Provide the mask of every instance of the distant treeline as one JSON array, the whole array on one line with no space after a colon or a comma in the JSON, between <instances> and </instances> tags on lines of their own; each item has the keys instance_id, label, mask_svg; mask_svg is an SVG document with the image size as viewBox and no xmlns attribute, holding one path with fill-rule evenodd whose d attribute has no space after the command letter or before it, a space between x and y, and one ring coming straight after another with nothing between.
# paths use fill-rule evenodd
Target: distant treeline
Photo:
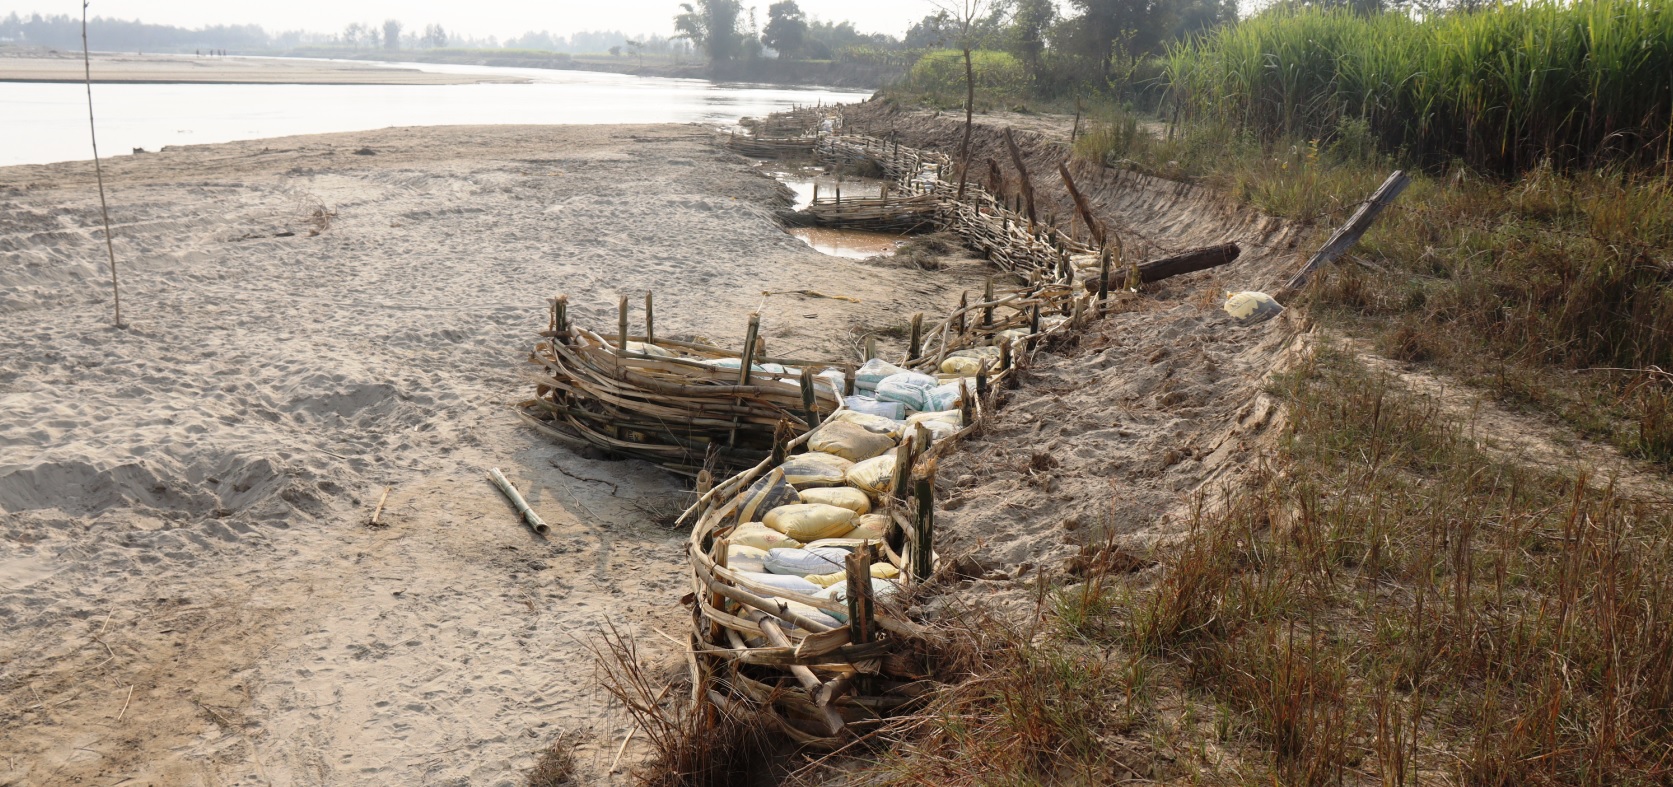
<instances>
[{"instance_id":1,"label":"distant treeline","mask_svg":"<svg viewBox=\"0 0 1673 787\"><path fill-rule=\"evenodd\" d=\"M257 25L217 25L194 29L94 16L88 23L88 36L93 48L108 51L184 51L200 49L229 49L244 50L273 48L276 38L289 37L299 41L305 34L299 32L287 33L275 37ZM57 49L81 49L81 19L66 15L44 16L36 13L25 18L14 12L0 21L0 43L36 46Z\"/></svg>"},{"instance_id":2,"label":"distant treeline","mask_svg":"<svg viewBox=\"0 0 1673 787\"><path fill-rule=\"evenodd\" d=\"M195 29L96 16L88 21L88 39L93 49L105 51L180 52L223 50L238 53L280 53L295 50L325 51L408 50L456 48L531 50L560 53L654 54L690 51L689 42L658 36L631 36L620 31L584 31L565 36L543 31L526 33L510 38L461 36L437 24L410 27L399 20L348 23L341 31L328 33L298 30L270 32L258 25L214 25ZM68 50L81 48L81 18L68 15L21 15L14 12L0 20L0 43Z\"/></svg>"}]
</instances>

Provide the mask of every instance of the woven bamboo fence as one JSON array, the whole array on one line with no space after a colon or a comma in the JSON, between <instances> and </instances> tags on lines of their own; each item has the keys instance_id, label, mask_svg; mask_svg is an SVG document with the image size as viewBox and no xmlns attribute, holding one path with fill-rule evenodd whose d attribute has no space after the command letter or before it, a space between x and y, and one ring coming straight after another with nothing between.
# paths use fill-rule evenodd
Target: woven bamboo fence
<instances>
[{"instance_id":1,"label":"woven bamboo fence","mask_svg":"<svg viewBox=\"0 0 1673 787\"><path fill-rule=\"evenodd\" d=\"M792 739L811 747L838 747L889 716L909 709L935 688L924 629L909 617L913 594L936 573L934 462L986 419L995 389L1015 381L1018 366L1048 337L1077 329L1097 313L1110 294L1104 289L1076 288L1076 269L1091 261L1105 282L1111 260L1053 229L1028 221L984 190L967 183L963 200L940 176L949 164L943 156L869 139L825 136L818 142L822 158L876 161L890 177L893 195L843 202L845 210L879 210L906 201L987 254L1000 269L1022 273L1023 282L1002 287L990 278L984 292L931 323L915 314L907 347L895 365L925 374L943 373L952 357L980 358L968 387L960 376L957 428L936 439L924 424L905 425L892 439L893 472L886 483L864 489L869 510L883 516L884 528L872 538L838 538L847 555L839 572L824 576L841 594L786 589L732 564L732 538L760 512L749 501L783 464L821 444L846 409L840 394L854 394L856 363L771 358L761 348L759 316L752 316L742 351L655 336L648 295L643 335L629 333L625 298L614 334L608 338L570 323L566 298L553 298L551 323L531 355L537 397L520 405L521 417L556 439L644 459L698 478L699 499L679 520L691 529L688 548L692 569L691 669L697 698L721 706L743 706L760 711ZM815 371L840 369L843 389L815 384ZM711 486L701 471L742 470Z\"/></svg>"},{"instance_id":2,"label":"woven bamboo fence","mask_svg":"<svg viewBox=\"0 0 1673 787\"><path fill-rule=\"evenodd\" d=\"M1061 283L998 292L960 308L920 334L901 366L931 373L954 351L979 347L999 347L998 360L978 371L974 394L960 401L962 429L936 440L922 424L904 432L893 447L893 475L882 490L867 492L872 511L887 517L886 533L876 539L838 541L852 549L840 569L841 597L788 590L730 566L731 538L745 523L741 511L776 467L804 452L834 425L828 422L776 448L766 460L708 490L679 520L691 528L688 551L692 567L692 677L701 697L719 706L744 706L764 713L787 737L811 748L832 748L843 744L889 716L910 708L935 687L923 628L909 617L910 601L917 587L934 576L935 460L986 419L992 391L1011 382L1019 362L1045 338L1075 329L1094 312L1095 294L1077 294ZM892 577L882 586L899 592L878 593L877 576Z\"/></svg>"},{"instance_id":3,"label":"woven bamboo fence","mask_svg":"<svg viewBox=\"0 0 1673 787\"><path fill-rule=\"evenodd\" d=\"M747 345L753 348L745 354L704 344L655 336L652 296L646 296L645 334L629 334L626 299L621 300L618 332L610 339L571 323L566 296L552 299L550 324L531 352L530 361L540 369L531 375L537 396L518 405L523 419L551 437L572 445L589 445L616 455L644 459L686 476L695 476L706 467L717 473L754 465L770 455L777 429L800 434L841 406L835 391L804 385L798 369L845 366L815 361L771 358L759 351L758 317L751 316ZM754 360L747 365L740 360L747 355Z\"/></svg>"}]
</instances>

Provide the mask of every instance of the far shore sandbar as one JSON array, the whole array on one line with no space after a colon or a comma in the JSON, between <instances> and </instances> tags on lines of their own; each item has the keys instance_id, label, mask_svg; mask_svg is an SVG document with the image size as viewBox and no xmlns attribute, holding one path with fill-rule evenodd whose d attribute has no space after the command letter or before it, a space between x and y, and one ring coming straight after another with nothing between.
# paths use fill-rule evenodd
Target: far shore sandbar
<instances>
[{"instance_id":1,"label":"far shore sandbar","mask_svg":"<svg viewBox=\"0 0 1673 787\"><path fill-rule=\"evenodd\" d=\"M374 64L292 58L232 57L96 53L91 58L91 80L98 83L293 84L342 85L446 85L484 83L515 83L529 81L515 78L429 72L411 68ZM82 82L86 76L80 53L42 52L0 56L0 82Z\"/></svg>"}]
</instances>

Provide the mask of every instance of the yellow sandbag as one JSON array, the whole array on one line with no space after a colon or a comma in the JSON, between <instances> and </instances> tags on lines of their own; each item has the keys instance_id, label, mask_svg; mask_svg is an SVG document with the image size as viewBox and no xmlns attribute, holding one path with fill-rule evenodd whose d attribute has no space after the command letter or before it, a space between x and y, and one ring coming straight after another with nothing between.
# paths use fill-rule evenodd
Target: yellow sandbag
<instances>
[{"instance_id":1,"label":"yellow sandbag","mask_svg":"<svg viewBox=\"0 0 1673 787\"><path fill-rule=\"evenodd\" d=\"M852 522L857 516L854 511L836 506L814 503L805 503L780 507L769 512L763 519L763 524L797 541L806 542L825 538L842 537L852 530Z\"/></svg>"},{"instance_id":2,"label":"yellow sandbag","mask_svg":"<svg viewBox=\"0 0 1673 787\"><path fill-rule=\"evenodd\" d=\"M806 579L821 587L829 587L846 581L846 570L822 575L806 575ZM873 562L870 567L870 576L879 579L890 579L898 576L900 572L891 564L887 562Z\"/></svg>"},{"instance_id":3,"label":"yellow sandbag","mask_svg":"<svg viewBox=\"0 0 1673 787\"><path fill-rule=\"evenodd\" d=\"M1252 325L1270 319L1283 311L1283 307L1268 294L1256 291L1246 291L1235 293L1228 292L1224 310L1242 325Z\"/></svg>"},{"instance_id":4,"label":"yellow sandbag","mask_svg":"<svg viewBox=\"0 0 1673 787\"><path fill-rule=\"evenodd\" d=\"M872 432L887 436L893 439L899 437L900 423L890 418L882 416L850 409L845 409L839 411L828 418L826 422L844 422L853 424Z\"/></svg>"},{"instance_id":5,"label":"yellow sandbag","mask_svg":"<svg viewBox=\"0 0 1673 787\"><path fill-rule=\"evenodd\" d=\"M981 359L966 357L949 357L940 364L940 371L944 374L962 376L975 376L981 371L982 363Z\"/></svg>"},{"instance_id":6,"label":"yellow sandbag","mask_svg":"<svg viewBox=\"0 0 1673 787\"><path fill-rule=\"evenodd\" d=\"M787 483L782 468L775 468L756 481L740 496L736 516L737 521L744 522L759 521L766 512L778 507L803 502L795 489Z\"/></svg>"},{"instance_id":7,"label":"yellow sandbag","mask_svg":"<svg viewBox=\"0 0 1673 787\"><path fill-rule=\"evenodd\" d=\"M786 481L795 488L831 486L842 484L847 470L853 466L853 462L833 454L815 451L789 457L780 467L784 472Z\"/></svg>"},{"instance_id":8,"label":"yellow sandbag","mask_svg":"<svg viewBox=\"0 0 1673 787\"><path fill-rule=\"evenodd\" d=\"M867 515L871 510L871 502L867 493L852 487L843 486L839 487L811 488L799 494L801 503L819 503L846 508L853 511L858 515Z\"/></svg>"},{"instance_id":9,"label":"yellow sandbag","mask_svg":"<svg viewBox=\"0 0 1673 787\"><path fill-rule=\"evenodd\" d=\"M884 514L869 514L858 517L854 522L855 528L846 536L850 538L881 539L886 538L888 533L891 522L888 516Z\"/></svg>"},{"instance_id":10,"label":"yellow sandbag","mask_svg":"<svg viewBox=\"0 0 1673 787\"><path fill-rule=\"evenodd\" d=\"M853 462L871 458L895 447L895 442L889 436L872 432L858 425L846 422L831 422L823 425L811 434L806 443L808 449L838 456Z\"/></svg>"},{"instance_id":11,"label":"yellow sandbag","mask_svg":"<svg viewBox=\"0 0 1673 787\"><path fill-rule=\"evenodd\" d=\"M957 410L949 410L918 413L907 417L907 424L913 424L926 421L942 421L957 427L963 427L962 411Z\"/></svg>"},{"instance_id":12,"label":"yellow sandbag","mask_svg":"<svg viewBox=\"0 0 1673 787\"><path fill-rule=\"evenodd\" d=\"M846 479L849 484L872 494L880 496L889 493L896 462L894 451L855 464L846 472Z\"/></svg>"},{"instance_id":13,"label":"yellow sandbag","mask_svg":"<svg viewBox=\"0 0 1673 787\"><path fill-rule=\"evenodd\" d=\"M726 536L731 544L752 547L761 550L769 550L775 548L798 548L803 543L759 522L751 522L739 525Z\"/></svg>"},{"instance_id":14,"label":"yellow sandbag","mask_svg":"<svg viewBox=\"0 0 1673 787\"><path fill-rule=\"evenodd\" d=\"M855 462L871 458L894 448L896 444L894 435L887 432L880 432L863 424L841 421L833 423L828 423L809 437L807 445L810 450L830 453ZM892 426L898 426L889 419L877 417L880 421L889 421Z\"/></svg>"},{"instance_id":15,"label":"yellow sandbag","mask_svg":"<svg viewBox=\"0 0 1673 787\"><path fill-rule=\"evenodd\" d=\"M870 543L880 543L882 539L869 539L846 536L844 537L820 539L806 545L806 549L814 549L820 547L834 547L851 552L863 545Z\"/></svg>"}]
</instances>

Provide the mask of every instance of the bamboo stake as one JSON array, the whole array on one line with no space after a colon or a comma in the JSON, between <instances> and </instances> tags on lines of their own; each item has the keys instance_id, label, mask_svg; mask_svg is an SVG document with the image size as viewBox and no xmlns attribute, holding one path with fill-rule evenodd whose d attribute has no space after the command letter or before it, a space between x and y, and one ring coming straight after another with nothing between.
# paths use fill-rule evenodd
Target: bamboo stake
<instances>
[{"instance_id":1,"label":"bamboo stake","mask_svg":"<svg viewBox=\"0 0 1673 787\"><path fill-rule=\"evenodd\" d=\"M117 264L114 252L112 235L102 173L102 163L98 152L90 72L90 56L88 42L87 10L91 0L83 0L82 29L82 37L84 53L84 77L88 101L90 138L91 141L108 257L110 265L114 307L114 323L116 328L121 329L126 327L122 320L121 314Z\"/></svg>"},{"instance_id":2,"label":"bamboo stake","mask_svg":"<svg viewBox=\"0 0 1673 787\"><path fill-rule=\"evenodd\" d=\"M984 291L983 301L985 305L982 311L982 315L980 327L984 329L991 327L993 323L994 311L993 303L994 299L994 280L991 275L987 279Z\"/></svg>"},{"instance_id":3,"label":"bamboo stake","mask_svg":"<svg viewBox=\"0 0 1673 787\"><path fill-rule=\"evenodd\" d=\"M1098 278L1097 299L1100 304L1107 300L1109 289L1109 274L1111 263L1111 251L1106 244L1100 252L1100 264Z\"/></svg>"},{"instance_id":4,"label":"bamboo stake","mask_svg":"<svg viewBox=\"0 0 1673 787\"><path fill-rule=\"evenodd\" d=\"M655 344L654 323L653 293L648 289L645 294L645 315L646 337L646 344Z\"/></svg>"},{"instance_id":5,"label":"bamboo stake","mask_svg":"<svg viewBox=\"0 0 1673 787\"><path fill-rule=\"evenodd\" d=\"M509 480L504 476L497 466L489 471L489 478L515 506L525 523L538 534L544 535L551 529L532 508Z\"/></svg>"},{"instance_id":6,"label":"bamboo stake","mask_svg":"<svg viewBox=\"0 0 1673 787\"><path fill-rule=\"evenodd\" d=\"M1020 149L1014 139L1010 127L1005 127L1003 136L1014 166L1018 172L1022 197L1026 200L1027 214L1031 227L1036 221L1035 201L1031 180L1027 172Z\"/></svg>"},{"instance_id":7,"label":"bamboo stake","mask_svg":"<svg viewBox=\"0 0 1673 787\"><path fill-rule=\"evenodd\" d=\"M814 386L814 375L811 369L803 368L799 379L804 411L806 415L805 419L810 429L818 426L821 420L816 404L816 392Z\"/></svg>"},{"instance_id":8,"label":"bamboo stake","mask_svg":"<svg viewBox=\"0 0 1673 787\"><path fill-rule=\"evenodd\" d=\"M626 296L619 297L618 312L619 341L618 348L624 355L627 351L628 335L629 308Z\"/></svg>"},{"instance_id":9,"label":"bamboo stake","mask_svg":"<svg viewBox=\"0 0 1673 787\"><path fill-rule=\"evenodd\" d=\"M1059 162L1059 171L1075 205L1077 211L1096 244L1103 245L1105 240L1104 230L1092 214L1089 204L1076 186L1066 164Z\"/></svg>"},{"instance_id":10,"label":"bamboo stake","mask_svg":"<svg viewBox=\"0 0 1673 787\"><path fill-rule=\"evenodd\" d=\"M907 356L908 361L919 358L921 354L921 348L923 312L915 313L911 321L910 330L909 348Z\"/></svg>"},{"instance_id":11,"label":"bamboo stake","mask_svg":"<svg viewBox=\"0 0 1673 787\"><path fill-rule=\"evenodd\" d=\"M379 526L381 514L390 491L391 487L385 487L381 495L373 513L369 521L369 525L375 527Z\"/></svg>"}]
</instances>

